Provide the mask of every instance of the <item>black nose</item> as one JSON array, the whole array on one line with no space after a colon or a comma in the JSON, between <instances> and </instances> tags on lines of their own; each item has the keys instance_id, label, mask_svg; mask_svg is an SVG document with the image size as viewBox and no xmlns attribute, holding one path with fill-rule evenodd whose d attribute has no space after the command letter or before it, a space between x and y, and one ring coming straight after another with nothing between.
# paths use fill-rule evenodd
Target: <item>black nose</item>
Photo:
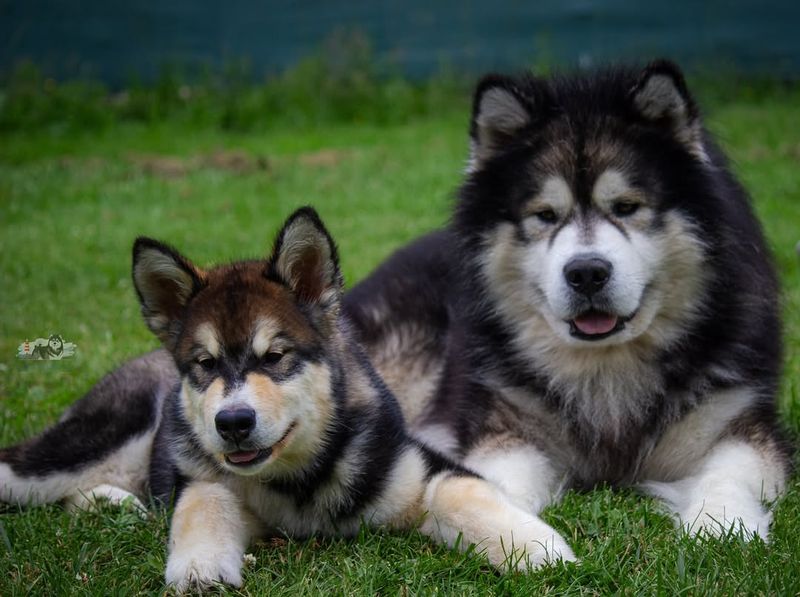
<instances>
[{"instance_id":1,"label":"black nose","mask_svg":"<svg viewBox=\"0 0 800 597\"><path fill-rule=\"evenodd\" d=\"M256 420L256 414L254 410L250 408L238 408L234 409L227 409L219 411L215 418L215 422L216 428L219 434L223 439L238 442L248 437L248 436L255 426Z\"/></svg>"},{"instance_id":2,"label":"black nose","mask_svg":"<svg viewBox=\"0 0 800 597\"><path fill-rule=\"evenodd\" d=\"M569 261L564 268L563 273L568 284L576 291L587 296L591 296L603 288L610 278L612 269L612 264L606 260L595 256L579 256Z\"/></svg>"}]
</instances>

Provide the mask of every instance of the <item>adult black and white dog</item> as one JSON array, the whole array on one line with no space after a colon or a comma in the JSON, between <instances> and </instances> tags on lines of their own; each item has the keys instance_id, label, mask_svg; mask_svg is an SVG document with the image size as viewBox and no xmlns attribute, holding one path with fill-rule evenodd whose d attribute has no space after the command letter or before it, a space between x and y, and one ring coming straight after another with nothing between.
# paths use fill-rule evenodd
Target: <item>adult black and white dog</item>
<instances>
[{"instance_id":1,"label":"adult black and white dog","mask_svg":"<svg viewBox=\"0 0 800 597\"><path fill-rule=\"evenodd\" d=\"M568 487L587 488L600 483L638 487L661 499L689 532L718 534L732 528L766 537L771 518L767 505L783 491L790 466L790 449L778 427L775 402L781 364L778 286L765 242L746 195L704 127L681 72L673 63L658 61L642 69L615 68L571 76L549 78L488 76L476 88L470 133L470 159L451 225L400 250L349 293L346 303L379 370L397 394L418 437L496 483L528 510L537 513Z\"/></svg>"}]
</instances>

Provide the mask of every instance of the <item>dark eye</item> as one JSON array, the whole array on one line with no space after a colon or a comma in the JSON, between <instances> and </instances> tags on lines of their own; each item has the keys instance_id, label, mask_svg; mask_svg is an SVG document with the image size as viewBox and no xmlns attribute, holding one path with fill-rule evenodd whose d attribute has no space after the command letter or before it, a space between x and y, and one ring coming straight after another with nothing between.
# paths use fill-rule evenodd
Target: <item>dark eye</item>
<instances>
[{"instance_id":1,"label":"dark eye","mask_svg":"<svg viewBox=\"0 0 800 597\"><path fill-rule=\"evenodd\" d=\"M285 353L275 351L271 351L264 354L262 358L262 362L268 365L277 364L283 357Z\"/></svg>"},{"instance_id":2,"label":"dark eye","mask_svg":"<svg viewBox=\"0 0 800 597\"><path fill-rule=\"evenodd\" d=\"M624 217L632 215L638 210L640 206L638 203L627 201L618 201L613 204L612 209L613 214L618 217Z\"/></svg>"},{"instance_id":3,"label":"dark eye","mask_svg":"<svg viewBox=\"0 0 800 597\"><path fill-rule=\"evenodd\" d=\"M546 209L533 213L541 222L549 224L555 223L557 220L557 216L555 212L551 209Z\"/></svg>"},{"instance_id":4,"label":"dark eye","mask_svg":"<svg viewBox=\"0 0 800 597\"><path fill-rule=\"evenodd\" d=\"M200 357L197 362L204 371L209 372L216 370L217 362L215 358L209 357Z\"/></svg>"}]
</instances>

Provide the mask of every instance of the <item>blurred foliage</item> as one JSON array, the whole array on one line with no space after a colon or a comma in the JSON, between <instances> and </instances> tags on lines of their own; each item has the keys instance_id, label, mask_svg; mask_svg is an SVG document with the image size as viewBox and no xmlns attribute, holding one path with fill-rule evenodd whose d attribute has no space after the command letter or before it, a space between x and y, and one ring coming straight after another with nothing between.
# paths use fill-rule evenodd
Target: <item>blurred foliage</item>
<instances>
[{"instance_id":1,"label":"blurred foliage","mask_svg":"<svg viewBox=\"0 0 800 597\"><path fill-rule=\"evenodd\" d=\"M287 70L267 76L256 74L247 60L233 61L221 68L184 69L174 65L165 65L156 80L145 84L134 76L123 89L112 90L96 80L55 81L30 62L22 62L0 86L0 132L51 128L59 132L100 129L122 121L151 123L167 121L231 131L255 131L267 129L278 123L290 126L311 126L335 123L348 124L401 124L416 118L466 111L475 76L457 75L443 66L437 75L424 80L411 80L376 59L367 36L357 30L339 30L328 37L318 50ZM721 105L734 97L756 103L765 98L771 100L782 93L797 94L797 83L765 78L743 77L735 72L715 70L690 74L690 84L705 106ZM553 70L545 46L537 51L531 69L545 76Z\"/></svg>"},{"instance_id":2,"label":"blurred foliage","mask_svg":"<svg viewBox=\"0 0 800 597\"><path fill-rule=\"evenodd\" d=\"M341 30L329 37L318 51L285 71L259 80L246 60L230 63L218 71L208 68L190 75L175 66L165 66L156 80L146 85L134 78L123 90L112 91L97 81L76 81L60 82L45 76L37 66L28 62L19 64L0 90L0 130L10 131L46 127L74 129L96 129L121 121L157 122L167 120L182 120L190 124L219 127L224 130L247 131L268 128L276 122L301 126L329 123L399 124L414 118L464 108L469 98L469 81L444 71L428 80L411 81L378 65L366 36Z\"/></svg>"}]
</instances>

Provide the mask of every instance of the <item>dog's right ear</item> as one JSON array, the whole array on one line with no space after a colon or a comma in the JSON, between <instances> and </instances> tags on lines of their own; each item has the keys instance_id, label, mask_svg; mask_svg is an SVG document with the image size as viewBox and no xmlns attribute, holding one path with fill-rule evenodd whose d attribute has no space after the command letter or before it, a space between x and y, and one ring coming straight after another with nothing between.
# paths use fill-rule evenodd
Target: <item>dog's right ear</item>
<instances>
[{"instance_id":1,"label":"dog's right ear","mask_svg":"<svg viewBox=\"0 0 800 597\"><path fill-rule=\"evenodd\" d=\"M140 301L142 314L148 327L162 342L168 349L172 348L177 321L187 303L204 285L204 273L170 246L146 237L138 237L133 246L133 281Z\"/></svg>"},{"instance_id":2,"label":"dog's right ear","mask_svg":"<svg viewBox=\"0 0 800 597\"><path fill-rule=\"evenodd\" d=\"M510 77L492 74L484 77L477 86L473 101L472 117L470 129L471 145L469 170L477 170L487 160L497 153L500 148L522 130L532 124L534 117L534 99L528 91L523 90L518 80ZM533 80L525 82L526 89Z\"/></svg>"}]
</instances>

